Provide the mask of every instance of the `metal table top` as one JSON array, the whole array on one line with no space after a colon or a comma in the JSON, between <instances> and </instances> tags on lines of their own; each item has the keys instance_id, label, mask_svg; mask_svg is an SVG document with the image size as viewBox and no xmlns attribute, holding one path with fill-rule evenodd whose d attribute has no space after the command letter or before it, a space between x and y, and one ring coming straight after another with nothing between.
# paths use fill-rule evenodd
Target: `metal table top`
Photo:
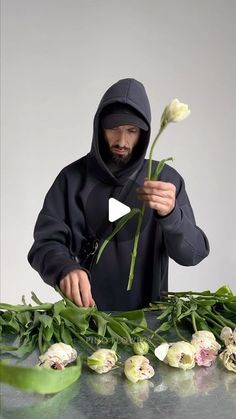
<instances>
[{"instance_id":1,"label":"metal table top","mask_svg":"<svg viewBox=\"0 0 236 419\"><path fill-rule=\"evenodd\" d=\"M191 370L185 371L167 366L156 359L149 357L151 363L155 370L155 375L152 379L134 384L129 382L125 377L121 367L102 375L98 375L84 366L80 379L74 384L58 394L45 396L21 391L5 385L1 385L1 418L26 419L31 418L36 419L73 418L122 419L137 418L194 419L206 418L217 419L236 419L236 374L225 370L219 361L208 368L196 367ZM38 361L38 354L36 350L23 363L27 365L35 365Z\"/></svg>"}]
</instances>

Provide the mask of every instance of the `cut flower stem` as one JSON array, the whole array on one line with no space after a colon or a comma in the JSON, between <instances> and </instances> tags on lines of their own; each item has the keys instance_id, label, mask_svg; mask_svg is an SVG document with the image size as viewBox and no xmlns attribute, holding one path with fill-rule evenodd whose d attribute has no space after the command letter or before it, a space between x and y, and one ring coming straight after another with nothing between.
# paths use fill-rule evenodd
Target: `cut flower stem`
<instances>
[{"instance_id":1,"label":"cut flower stem","mask_svg":"<svg viewBox=\"0 0 236 419\"><path fill-rule=\"evenodd\" d=\"M128 291L131 290L134 278L134 273L136 260L141 229L146 207L145 203L143 203L141 210L141 211L138 216L138 221L137 228L135 233L133 249L131 255L131 260L129 276L127 288ZM147 178L149 180L151 180L152 172L152 166L153 154L154 148L161 134L166 126L167 125L162 125L159 130L152 144L149 155L148 169Z\"/></svg>"}]
</instances>

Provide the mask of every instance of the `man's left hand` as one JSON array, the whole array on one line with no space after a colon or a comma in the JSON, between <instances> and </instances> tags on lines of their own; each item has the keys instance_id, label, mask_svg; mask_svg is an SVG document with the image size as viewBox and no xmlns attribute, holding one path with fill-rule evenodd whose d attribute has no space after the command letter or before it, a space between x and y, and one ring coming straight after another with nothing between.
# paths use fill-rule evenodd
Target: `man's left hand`
<instances>
[{"instance_id":1,"label":"man's left hand","mask_svg":"<svg viewBox=\"0 0 236 419\"><path fill-rule=\"evenodd\" d=\"M174 184L166 182L161 181L157 181L145 180L144 182L144 186L137 189L138 198L145 201L146 205L153 209L155 209L160 216L165 216L169 214L174 209L176 200L176 188Z\"/></svg>"}]
</instances>

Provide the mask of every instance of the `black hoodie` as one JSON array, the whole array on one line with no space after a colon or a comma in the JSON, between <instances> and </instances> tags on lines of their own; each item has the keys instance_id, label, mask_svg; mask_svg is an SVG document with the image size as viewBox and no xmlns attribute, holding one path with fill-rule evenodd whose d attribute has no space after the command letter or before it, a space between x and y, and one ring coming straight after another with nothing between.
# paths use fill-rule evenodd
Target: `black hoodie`
<instances>
[{"instance_id":1,"label":"black hoodie","mask_svg":"<svg viewBox=\"0 0 236 419\"><path fill-rule=\"evenodd\" d=\"M166 164L161 174L160 180L173 183L176 188L176 204L174 210L167 217L159 217L156 211L149 208L146 209L138 247L133 285L131 291L126 291L127 287L134 235L137 223L137 215L108 243L97 265L96 262L96 252L89 257L90 249L94 250L111 232L116 224L108 222L108 199L114 197L130 207L141 207L142 203L137 199L136 188L143 185L144 179L147 175L148 162L145 157L150 137L151 112L149 103L143 84L133 79L123 79L111 86L104 95L98 107L94 120L94 130L91 151L86 155L63 169L58 176L47 194L33 233L35 241L28 255L28 259L33 268L37 270L45 282L54 287L69 272L81 268L87 271L91 282L92 294L98 308L102 310L132 310L143 307L160 298L160 292L168 289L168 262L169 256L179 264L187 266L195 265L209 254L208 240L202 230L196 226L193 212L185 188L183 179L174 169ZM141 131L141 136L132 158L125 168L115 173L111 171L104 157L104 141L101 128L101 116L107 106L119 102L130 105L139 113L149 126L149 131ZM153 171L158 163L153 162Z\"/></svg>"}]
</instances>

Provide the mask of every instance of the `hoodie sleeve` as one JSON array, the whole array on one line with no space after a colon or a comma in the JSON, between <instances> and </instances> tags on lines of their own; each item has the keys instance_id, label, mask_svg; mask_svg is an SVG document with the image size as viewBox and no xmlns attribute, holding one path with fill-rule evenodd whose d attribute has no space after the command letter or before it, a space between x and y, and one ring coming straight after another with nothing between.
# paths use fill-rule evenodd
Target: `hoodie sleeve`
<instances>
[{"instance_id":1,"label":"hoodie sleeve","mask_svg":"<svg viewBox=\"0 0 236 419\"><path fill-rule=\"evenodd\" d=\"M164 236L165 243L169 257L176 261L178 264L186 266L192 266L197 264L209 254L209 245L208 240L205 234L196 224L195 219L191 205L185 189L184 181L178 174L176 204L174 210L167 217L161 217L157 216L157 219L161 226Z\"/></svg>"},{"instance_id":2,"label":"hoodie sleeve","mask_svg":"<svg viewBox=\"0 0 236 419\"><path fill-rule=\"evenodd\" d=\"M58 176L46 196L42 209L39 214L34 231L34 242L28 254L28 260L31 265L40 275L47 284L54 286L66 275L70 272L76 269L83 269L88 273L75 259L71 250L72 244L72 235L68 220L68 210L66 205L67 185L67 181L66 177L62 171ZM83 221L83 216L81 211L81 228Z\"/></svg>"}]
</instances>

